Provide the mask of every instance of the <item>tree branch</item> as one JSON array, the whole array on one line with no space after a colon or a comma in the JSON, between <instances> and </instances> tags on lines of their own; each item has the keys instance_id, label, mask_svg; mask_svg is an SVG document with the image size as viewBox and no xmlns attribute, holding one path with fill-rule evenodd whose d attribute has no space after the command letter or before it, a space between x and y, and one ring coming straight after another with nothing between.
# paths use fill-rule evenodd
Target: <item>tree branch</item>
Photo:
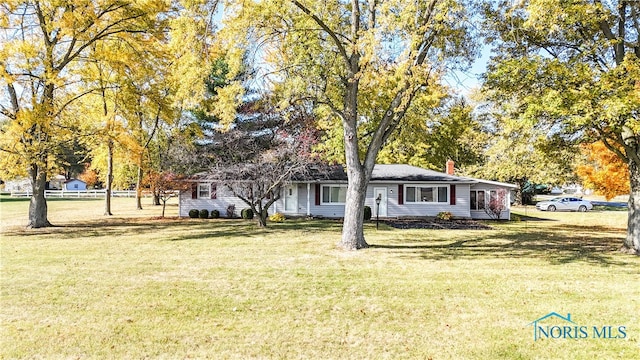
<instances>
[{"instance_id":1,"label":"tree branch","mask_svg":"<svg viewBox=\"0 0 640 360\"><path fill-rule=\"evenodd\" d=\"M601 133L600 138L600 139L607 148L611 151L615 153L615 154L626 162L628 162L629 158L617 148L610 143L608 138L602 134Z\"/></svg>"},{"instance_id":2,"label":"tree branch","mask_svg":"<svg viewBox=\"0 0 640 360\"><path fill-rule=\"evenodd\" d=\"M52 45L52 42L50 38L49 39L49 34L47 28L47 22L45 17L42 11L40 6L40 2L36 0L34 3L35 11L38 18L39 24L40 27L43 34L43 39L45 44L45 48L49 49Z\"/></svg>"},{"instance_id":3,"label":"tree branch","mask_svg":"<svg viewBox=\"0 0 640 360\"><path fill-rule=\"evenodd\" d=\"M7 89L9 93L11 101L11 105L13 109L13 118L17 117L17 114L20 108L19 107L19 102L15 88L13 84L12 83L8 83L7 85Z\"/></svg>"},{"instance_id":4,"label":"tree branch","mask_svg":"<svg viewBox=\"0 0 640 360\"><path fill-rule=\"evenodd\" d=\"M428 51L435 40L436 35L437 37L437 32L422 41L416 50L418 51L414 65L420 65L425 61ZM437 0L432 0L427 8L428 10L425 17L423 19L420 24L420 27L425 27L429 22L432 18Z\"/></svg>"},{"instance_id":5,"label":"tree branch","mask_svg":"<svg viewBox=\"0 0 640 360\"><path fill-rule=\"evenodd\" d=\"M134 15L123 18L108 25L97 33L97 34L79 47L74 51L72 50L76 43L76 38L74 38L67 52L60 63L56 68L58 70L62 70L66 65L77 57L89 46L95 42L109 36L121 33L140 33L145 31L140 30L128 29L123 28L119 29L112 29L125 22L139 18L145 15L144 13L139 13Z\"/></svg>"},{"instance_id":6,"label":"tree branch","mask_svg":"<svg viewBox=\"0 0 640 360\"><path fill-rule=\"evenodd\" d=\"M376 25L376 14L378 1L377 0L373 0L369 2L369 14L368 25L367 25L369 30L374 29L375 29Z\"/></svg>"},{"instance_id":7,"label":"tree branch","mask_svg":"<svg viewBox=\"0 0 640 360\"><path fill-rule=\"evenodd\" d=\"M60 115L64 110L69 105L76 100L98 89L94 88L91 88L91 89L86 90L74 96L61 105L58 110L54 113L52 117L54 118Z\"/></svg>"},{"instance_id":8,"label":"tree branch","mask_svg":"<svg viewBox=\"0 0 640 360\"><path fill-rule=\"evenodd\" d=\"M291 4L292 3L302 11L313 19L332 39L334 43L337 47L341 55L347 64L350 64L350 58L343 44L339 39L337 34L321 19L308 8L296 0L291 0Z\"/></svg>"}]
</instances>

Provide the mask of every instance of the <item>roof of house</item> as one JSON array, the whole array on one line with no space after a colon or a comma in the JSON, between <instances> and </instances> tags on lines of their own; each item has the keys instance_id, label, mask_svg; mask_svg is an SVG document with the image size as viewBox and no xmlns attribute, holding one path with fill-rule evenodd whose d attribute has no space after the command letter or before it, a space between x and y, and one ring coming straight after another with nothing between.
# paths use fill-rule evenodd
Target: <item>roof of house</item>
<instances>
[{"instance_id":1,"label":"roof of house","mask_svg":"<svg viewBox=\"0 0 640 360\"><path fill-rule=\"evenodd\" d=\"M468 184L485 183L504 187L517 188L517 185L492 181L452 175L436 171L405 164L376 164L372 173L371 182L422 182L449 183ZM295 182L323 182L327 181L344 182L348 180L347 174L343 165L330 165L316 164L308 169L305 173L295 175L292 180ZM209 178L205 172L191 177L197 179L204 179Z\"/></svg>"},{"instance_id":2,"label":"roof of house","mask_svg":"<svg viewBox=\"0 0 640 360\"><path fill-rule=\"evenodd\" d=\"M513 189L517 189L518 185L507 183L495 181L480 179L471 178L467 178L467 179L472 180L479 183L483 183L493 185L511 188Z\"/></svg>"},{"instance_id":3,"label":"roof of house","mask_svg":"<svg viewBox=\"0 0 640 360\"><path fill-rule=\"evenodd\" d=\"M376 164L372 173L371 181L426 182L459 182L472 183L476 182L468 179L418 167L404 164ZM331 165L329 166L313 166L307 173L294 177L294 181L348 181L347 174L343 165Z\"/></svg>"},{"instance_id":4,"label":"roof of house","mask_svg":"<svg viewBox=\"0 0 640 360\"><path fill-rule=\"evenodd\" d=\"M77 182L86 183L83 181L78 179L72 178L74 179L70 179L63 182L65 183Z\"/></svg>"},{"instance_id":5,"label":"roof of house","mask_svg":"<svg viewBox=\"0 0 640 360\"><path fill-rule=\"evenodd\" d=\"M376 164L373 171L371 181L399 181L422 182L448 182L471 183L477 182L471 179L452 175L405 164Z\"/></svg>"},{"instance_id":6,"label":"roof of house","mask_svg":"<svg viewBox=\"0 0 640 360\"><path fill-rule=\"evenodd\" d=\"M293 181L308 182L321 181L325 180L334 181L347 181L348 178L344 168L342 165L334 165L317 164L310 166L306 172L301 174L297 174L293 176Z\"/></svg>"},{"instance_id":7,"label":"roof of house","mask_svg":"<svg viewBox=\"0 0 640 360\"><path fill-rule=\"evenodd\" d=\"M484 183L499 186L517 189L517 185L487 180L458 176L405 164L376 164L372 173L371 182L428 182L468 184ZM293 178L293 180L303 182L342 181L347 182L347 175L343 165L333 165L331 166L317 166L311 169L305 174Z\"/></svg>"}]
</instances>

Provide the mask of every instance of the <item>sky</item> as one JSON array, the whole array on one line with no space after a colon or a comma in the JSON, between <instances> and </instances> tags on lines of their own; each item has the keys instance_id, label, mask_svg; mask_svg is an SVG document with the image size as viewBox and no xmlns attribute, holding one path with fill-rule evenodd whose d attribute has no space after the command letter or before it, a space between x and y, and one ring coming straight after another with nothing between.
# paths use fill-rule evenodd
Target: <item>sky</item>
<instances>
[{"instance_id":1,"label":"sky","mask_svg":"<svg viewBox=\"0 0 640 360\"><path fill-rule=\"evenodd\" d=\"M487 64L490 59L491 51L489 47L484 47L481 51L480 57L476 59L469 70L465 71L455 71L444 78L446 83L446 84L452 88L457 90L460 95L468 95L475 89L480 87L480 77L486 70Z\"/></svg>"}]
</instances>

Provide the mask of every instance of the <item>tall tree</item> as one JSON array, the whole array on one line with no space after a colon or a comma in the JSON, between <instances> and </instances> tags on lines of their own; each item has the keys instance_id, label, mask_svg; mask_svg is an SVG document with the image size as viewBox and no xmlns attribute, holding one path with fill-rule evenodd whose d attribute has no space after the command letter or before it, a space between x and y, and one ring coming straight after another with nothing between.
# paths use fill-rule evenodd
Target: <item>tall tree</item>
<instances>
[{"instance_id":1,"label":"tall tree","mask_svg":"<svg viewBox=\"0 0 640 360\"><path fill-rule=\"evenodd\" d=\"M640 8L640 2L633 0L602 1L596 0L563 1L559 0L527 0L515 2L504 0L490 3L485 7L486 23L490 40L494 40L496 54L489 67L486 85L497 91L499 101L507 101L515 96L523 102L523 117L554 124L553 131L566 133L589 142L599 140L628 164L630 177L630 190L627 234L623 247L630 252L640 255Z\"/></svg>"},{"instance_id":2,"label":"tall tree","mask_svg":"<svg viewBox=\"0 0 640 360\"><path fill-rule=\"evenodd\" d=\"M416 97L415 104L406 115L406 120L398 130L390 137L378 156L378 163L405 163L426 168L443 171L447 160L453 160L458 168L462 168L475 165L481 161L483 152L488 140L488 135L472 113L473 107L462 98L446 97L439 106L432 104Z\"/></svg>"},{"instance_id":3,"label":"tall tree","mask_svg":"<svg viewBox=\"0 0 640 360\"><path fill-rule=\"evenodd\" d=\"M307 101L316 109L318 115L342 130L348 183L342 238L338 245L345 249L358 249L367 247L363 231L363 211L366 191L379 150L396 129L418 94L434 92L441 75L454 63L463 62L473 51L473 43L470 38L465 8L459 0L433 0L408 2L399 0L379 1L322 1L274 0L257 2L237 1L229 6L230 13L239 15L225 26L226 31L236 31L236 40L247 40L247 27L250 40L261 45L259 53L270 74L264 78L273 84L275 90L284 94L290 102ZM358 130L362 127L370 129L363 137Z\"/></svg>"},{"instance_id":4,"label":"tall tree","mask_svg":"<svg viewBox=\"0 0 640 360\"><path fill-rule=\"evenodd\" d=\"M164 157L163 163L192 174L202 172L207 174L194 176L202 179L215 181L219 186L223 186L247 204L257 216L260 226L267 226L267 209L282 196L285 186L295 177L306 173L310 164L316 159L310 150L316 139L312 114L303 106L277 107L278 100L271 93L261 92L258 87L253 87L256 73L244 53L240 57L242 63L231 65L235 55L216 57L212 62L210 72L205 80L207 95L195 110L190 112L192 122L181 133L168 136L165 140L170 140L177 135L183 140L192 140L172 145L170 141L164 142L169 155Z\"/></svg>"},{"instance_id":5,"label":"tall tree","mask_svg":"<svg viewBox=\"0 0 640 360\"><path fill-rule=\"evenodd\" d=\"M14 162L28 164L34 179L34 195L30 214L30 226L46 226L46 201L43 195L43 186L51 161L56 159L53 148L60 147L61 136L76 138L87 135L103 139L107 148L109 169L114 169L113 156L116 151L116 138L120 136L122 128L138 122L123 117L117 103L127 79L135 78L138 85L140 76L150 74L141 70L155 67L156 73L167 74L166 64L171 63L172 69L164 81L178 95L171 98L175 105L183 106L197 101L202 82L191 80L202 79L201 66L209 51L214 28L213 23L218 0L180 1L153 0L144 2L113 0L94 2L83 0L57 2L53 1L13 0L3 3L0 15L0 35L4 41L0 53L0 86L7 89L0 101L4 129L3 138L9 146L1 146ZM102 97L92 105L101 111L88 107L84 113L70 112L69 107L78 100L94 92ZM105 213L110 215L109 190L113 180L113 171L107 171L106 177L107 191ZM85 127L86 122L103 127L101 132ZM159 44L164 47L162 56L158 56ZM81 124L69 124L70 119ZM164 63L152 60L163 59ZM70 114L67 118L64 109Z\"/></svg>"},{"instance_id":6,"label":"tall tree","mask_svg":"<svg viewBox=\"0 0 640 360\"><path fill-rule=\"evenodd\" d=\"M130 48L129 44L135 44L135 38L125 42L118 38L119 41L93 44L91 48L91 57L96 59L83 69L83 75L87 82L93 82L93 85L97 90L81 99L82 104L85 105L82 113L87 120L87 124L92 124L89 131L92 135L86 138L95 153L104 152L106 164L103 170L105 190L104 216L112 216L111 197L114 181L115 155L117 151L116 147L123 144L127 138L127 131L118 110L121 103L119 95L121 91L120 82L127 77L126 69L131 69L129 61L133 62L134 56L129 60Z\"/></svg>"},{"instance_id":7,"label":"tall tree","mask_svg":"<svg viewBox=\"0 0 640 360\"><path fill-rule=\"evenodd\" d=\"M0 112L3 116L2 131L2 150L14 163L28 168L33 188L33 194L29 208L29 228L50 226L47 216L47 205L44 193L52 150L59 142L61 134L68 134L69 125L64 122L73 119L64 113L68 105L94 89L86 89L76 72L88 61L87 55L93 44L117 38L124 34L134 34L151 33L160 27L155 25L162 20L158 13L167 10L167 2L159 0L140 2L115 0L95 1L80 0L72 1L8 0L0 8L0 35L4 44L0 49L0 85L6 89L0 102Z\"/></svg>"},{"instance_id":8,"label":"tall tree","mask_svg":"<svg viewBox=\"0 0 640 360\"><path fill-rule=\"evenodd\" d=\"M574 177L573 166L577 150L572 140L552 133L552 124L544 122L531 121L522 116L520 104L516 101L507 102L498 104L490 101L485 101L475 109L485 132L491 134L482 153L483 160L478 163L466 167L463 172L469 175L503 182L516 183L518 187L515 201L520 204L528 204L532 200L534 184L561 185L572 181Z\"/></svg>"}]
</instances>

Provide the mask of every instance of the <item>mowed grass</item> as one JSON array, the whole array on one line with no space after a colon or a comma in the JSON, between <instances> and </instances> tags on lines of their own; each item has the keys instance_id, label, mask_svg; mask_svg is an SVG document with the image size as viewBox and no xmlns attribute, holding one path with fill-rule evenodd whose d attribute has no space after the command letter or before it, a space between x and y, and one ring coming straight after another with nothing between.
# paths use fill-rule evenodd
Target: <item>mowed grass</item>
<instances>
[{"instance_id":1,"label":"mowed grass","mask_svg":"<svg viewBox=\"0 0 640 360\"><path fill-rule=\"evenodd\" d=\"M24 231L28 201L0 202L2 220L0 317L1 329L0 358L165 358L266 358L361 359L398 358L437 359L554 359L563 358L640 359L640 258L617 252L625 237L625 212L543 213L530 208L515 210L528 221L490 224L494 230L401 230L366 224L366 237L372 248L355 252L343 252L334 247L340 237L340 223L332 221L289 221L261 230L252 222L238 220L158 219L159 208L145 204L145 211L135 211L132 199L114 199L114 218L104 218L100 201L50 201L50 220L60 227ZM625 339L533 339L532 321L553 311L570 317L579 326L627 326ZM167 212L176 214L175 204Z\"/></svg>"}]
</instances>

